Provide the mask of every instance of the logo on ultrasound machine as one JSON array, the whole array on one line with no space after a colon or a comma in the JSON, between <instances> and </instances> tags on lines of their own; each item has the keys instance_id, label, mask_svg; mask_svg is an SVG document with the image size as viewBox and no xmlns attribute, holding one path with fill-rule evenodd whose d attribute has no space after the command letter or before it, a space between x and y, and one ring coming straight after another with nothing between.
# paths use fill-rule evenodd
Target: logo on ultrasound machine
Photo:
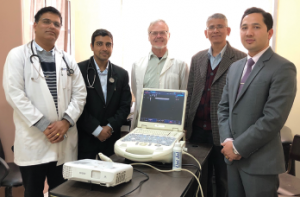
<instances>
[{"instance_id":1,"label":"logo on ultrasound machine","mask_svg":"<svg viewBox=\"0 0 300 197\"><path fill-rule=\"evenodd\" d=\"M158 125L156 124L153 126L158 127L166 127L163 125Z\"/></svg>"}]
</instances>

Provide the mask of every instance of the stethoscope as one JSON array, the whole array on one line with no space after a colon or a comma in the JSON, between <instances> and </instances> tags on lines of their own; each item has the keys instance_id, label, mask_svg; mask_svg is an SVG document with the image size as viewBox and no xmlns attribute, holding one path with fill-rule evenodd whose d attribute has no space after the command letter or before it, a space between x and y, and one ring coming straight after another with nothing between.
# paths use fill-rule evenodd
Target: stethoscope
<instances>
[{"instance_id":1,"label":"stethoscope","mask_svg":"<svg viewBox=\"0 0 300 197\"><path fill-rule=\"evenodd\" d=\"M37 57L39 60L39 61L41 65L41 60L39 56L36 54L34 54L33 45L33 39L31 42L31 47L32 55L30 57L30 61L33 65L33 61L32 59L33 57ZM67 74L68 76L72 76L74 74L74 70L72 69L70 69L70 68L66 61L64 57L64 54L62 58L63 59L66 65L67 69ZM39 76L43 78L40 73L40 69L41 67L40 65L39 70L36 70L35 66L33 66L35 69L39 74ZM32 80L36 80L37 79L31 78Z\"/></svg>"},{"instance_id":2,"label":"stethoscope","mask_svg":"<svg viewBox=\"0 0 300 197\"><path fill-rule=\"evenodd\" d=\"M95 68L91 65L91 60L93 60L93 57L91 57L88 63L87 72L87 88L94 88L94 86L96 78L96 72ZM111 72L111 77L110 75L109 81L110 83L114 83L115 81L116 80L112 77L113 73L111 62L109 60L109 68ZM93 80L92 83L90 83L89 78L89 72L91 69L94 74Z\"/></svg>"}]
</instances>

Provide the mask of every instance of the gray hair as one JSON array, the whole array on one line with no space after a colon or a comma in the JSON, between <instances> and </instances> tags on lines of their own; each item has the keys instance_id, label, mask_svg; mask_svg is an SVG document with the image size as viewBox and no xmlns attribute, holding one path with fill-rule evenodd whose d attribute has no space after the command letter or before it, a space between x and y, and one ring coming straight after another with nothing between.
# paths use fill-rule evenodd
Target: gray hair
<instances>
[{"instance_id":1,"label":"gray hair","mask_svg":"<svg viewBox=\"0 0 300 197\"><path fill-rule=\"evenodd\" d=\"M163 22L167 27L169 32L169 28L167 24L164 20L160 19L157 19L157 20L151 22L148 28L148 32L149 34L149 30L151 26L159 22Z\"/></svg>"},{"instance_id":2,"label":"gray hair","mask_svg":"<svg viewBox=\"0 0 300 197\"><path fill-rule=\"evenodd\" d=\"M223 14L220 13L216 13L208 17L206 24L207 27L209 22L209 21L213 19L224 19L224 20L226 24L226 26L228 26L228 22L226 16Z\"/></svg>"}]
</instances>

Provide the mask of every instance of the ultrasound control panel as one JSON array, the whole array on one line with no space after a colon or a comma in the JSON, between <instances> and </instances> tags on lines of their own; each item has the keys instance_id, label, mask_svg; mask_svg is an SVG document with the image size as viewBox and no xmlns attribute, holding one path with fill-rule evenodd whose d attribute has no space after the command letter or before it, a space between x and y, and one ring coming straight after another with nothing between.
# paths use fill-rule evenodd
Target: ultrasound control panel
<instances>
[{"instance_id":1,"label":"ultrasound control panel","mask_svg":"<svg viewBox=\"0 0 300 197\"><path fill-rule=\"evenodd\" d=\"M160 145L167 146L171 146L177 138L174 137L164 136L146 135L142 134L128 134L120 141L125 142L135 142L136 145L149 146L162 146Z\"/></svg>"}]
</instances>

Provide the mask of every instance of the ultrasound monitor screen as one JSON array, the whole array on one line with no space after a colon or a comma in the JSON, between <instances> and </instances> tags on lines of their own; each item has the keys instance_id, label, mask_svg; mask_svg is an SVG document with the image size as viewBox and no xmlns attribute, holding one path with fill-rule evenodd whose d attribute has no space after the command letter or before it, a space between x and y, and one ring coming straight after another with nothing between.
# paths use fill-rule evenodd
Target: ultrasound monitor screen
<instances>
[{"instance_id":1,"label":"ultrasound monitor screen","mask_svg":"<svg viewBox=\"0 0 300 197\"><path fill-rule=\"evenodd\" d=\"M153 122L171 124L175 124L180 125L182 124L182 120L184 100L184 92L173 92L151 91L144 91L143 101L142 106L141 112L140 121L147 122Z\"/></svg>"}]
</instances>

